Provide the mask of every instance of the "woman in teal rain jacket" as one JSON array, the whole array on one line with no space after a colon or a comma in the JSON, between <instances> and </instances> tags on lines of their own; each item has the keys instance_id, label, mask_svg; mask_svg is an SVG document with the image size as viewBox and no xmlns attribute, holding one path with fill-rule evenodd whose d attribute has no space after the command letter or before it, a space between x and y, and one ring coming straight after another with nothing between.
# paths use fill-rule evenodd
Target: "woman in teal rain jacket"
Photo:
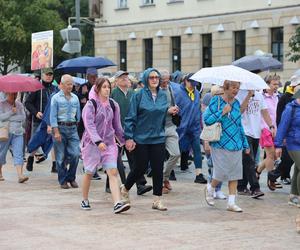
<instances>
[{"instance_id":1,"label":"woman in teal rain jacket","mask_svg":"<svg viewBox=\"0 0 300 250\"><path fill-rule=\"evenodd\" d=\"M121 193L124 199L129 201L128 196L129 191L136 181L139 178L145 173L149 162L152 168L153 190L154 200L152 208L162 211L168 210L162 203L160 199L162 195L163 171L164 158L165 154L165 133L164 129L166 113L168 112L172 114L177 111L172 107L168 109L167 97L163 90L159 90L160 74L155 68L149 68L143 72L142 80L144 87L132 96L128 113L125 119L125 131L126 147L129 151L133 151L135 160L135 169L131 170L128 176L125 185L121 188Z\"/></svg>"}]
</instances>

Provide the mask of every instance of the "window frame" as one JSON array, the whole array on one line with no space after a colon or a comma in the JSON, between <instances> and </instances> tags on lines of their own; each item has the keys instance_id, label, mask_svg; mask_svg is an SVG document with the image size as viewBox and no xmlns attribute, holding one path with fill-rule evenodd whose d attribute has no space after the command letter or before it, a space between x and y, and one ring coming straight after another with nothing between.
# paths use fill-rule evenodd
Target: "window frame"
<instances>
[{"instance_id":1,"label":"window frame","mask_svg":"<svg viewBox=\"0 0 300 250\"><path fill-rule=\"evenodd\" d=\"M274 27L272 28L271 29L271 52L274 58L283 63L284 59L284 27ZM279 34L273 34L278 31L279 31ZM281 36L281 39L278 39L278 36ZM274 44L276 47L276 49L274 49ZM273 39L275 35L275 40Z\"/></svg>"},{"instance_id":2,"label":"window frame","mask_svg":"<svg viewBox=\"0 0 300 250\"><path fill-rule=\"evenodd\" d=\"M151 38L145 38L147 39L143 39L144 51L144 69L146 69L150 67L153 67L153 39Z\"/></svg>"},{"instance_id":3,"label":"window frame","mask_svg":"<svg viewBox=\"0 0 300 250\"><path fill-rule=\"evenodd\" d=\"M181 36L174 36L172 37L171 38L171 53L172 59L171 57L172 65L172 71L175 72L177 70L181 71ZM175 59L175 55L176 57L178 59ZM179 44L176 44L177 43Z\"/></svg>"},{"instance_id":4,"label":"window frame","mask_svg":"<svg viewBox=\"0 0 300 250\"><path fill-rule=\"evenodd\" d=\"M212 33L206 33L201 35L202 41L202 67L211 67L212 65ZM205 44L206 38L208 38L208 45ZM208 58L206 58L206 55L208 55Z\"/></svg>"},{"instance_id":5,"label":"window frame","mask_svg":"<svg viewBox=\"0 0 300 250\"><path fill-rule=\"evenodd\" d=\"M246 31L244 30L240 30L238 31L234 31L234 60L238 60L239 59L246 55ZM243 35L242 40L240 36L242 33ZM240 41L241 40L243 41ZM239 54L241 55L238 55Z\"/></svg>"},{"instance_id":6,"label":"window frame","mask_svg":"<svg viewBox=\"0 0 300 250\"><path fill-rule=\"evenodd\" d=\"M118 41L119 55L119 70L127 71L127 40L120 40ZM124 63L123 61L124 58Z\"/></svg>"}]
</instances>

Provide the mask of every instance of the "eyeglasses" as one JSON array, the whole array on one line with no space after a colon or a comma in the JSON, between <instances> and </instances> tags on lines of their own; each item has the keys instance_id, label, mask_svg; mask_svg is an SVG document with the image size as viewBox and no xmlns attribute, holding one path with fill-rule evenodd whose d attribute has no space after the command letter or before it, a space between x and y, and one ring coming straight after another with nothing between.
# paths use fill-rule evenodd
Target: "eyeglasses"
<instances>
[{"instance_id":1,"label":"eyeglasses","mask_svg":"<svg viewBox=\"0 0 300 250\"><path fill-rule=\"evenodd\" d=\"M158 76L149 76L149 79L152 80L159 80L161 78Z\"/></svg>"}]
</instances>

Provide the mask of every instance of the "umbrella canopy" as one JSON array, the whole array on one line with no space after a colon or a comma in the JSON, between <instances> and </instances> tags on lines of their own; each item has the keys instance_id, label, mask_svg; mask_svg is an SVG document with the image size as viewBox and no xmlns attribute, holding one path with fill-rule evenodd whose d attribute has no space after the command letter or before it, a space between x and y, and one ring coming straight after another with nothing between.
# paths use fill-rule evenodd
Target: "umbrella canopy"
<instances>
[{"instance_id":1,"label":"umbrella canopy","mask_svg":"<svg viewBox=\"0 0 300 250\"><path fill-rule=\"evenodd\" d=\"M203 68L194 74L191 78L193 80L198 81L202 83L207 83L214 84L222 86L225 80L234 81L240 82L241 84L240 89L251 90L268 89L269 87L265 82L260 76L238 67L231 65L225 66L213 67Z\"/></svg>"},{"instance_id":2,"label":"umbrella canopy","mask_svg":"<svg viewBox=\"0 0 300 250\"><path fill-rule=\"evenodd\" d=\"M108 59L101 57L97 57L81 56L83 57L79 57L63 61L57 66L55 70L56 70L63 73L83 73L85 74L88 68L94 68L98 69L107 67L112 66L117 66L113 62Z\"/></svg>"},{"instance_id":3,"label":"umbrella canopy","mask_svg":"<svg viewBox=\"0 0 300 250\"><path fill-rule=\"evenodd\" d=\"M8 93L23 92L33 92L39 90L43 88L43 85L37 80L33 78L28 76L18 75L6 75L4 76L0 76L0 91Z\"/></svg>"},{"instance_id":4,"label":"umbrella canopy","mask_svg":"<svg viewBox=\"0 0 300 250\"><path fill-rule=\"evenodd\" d=\"M232 61L232 65L251 71L264 71L274 69L281 69L282 67L282 63L274 58L269 56L255 55L249 55L241 58L233 62Z\"/></svg>"},{"instance_id":5,"label":"umbrella canopy","mask_svg":"<svg viewBox=\"0 0 300 250\"><path fill-rule=\"evenodd\" d=\"M73 77L74 84L78 85L82 85L88 82L88 80L83 78L77 77Z\"/></svg>"},{"instance_id":6,"label":"umbrella canopy","mask_svg":"<svg viewBox=\"0 0 300 250\"><path fill-rule=\"evenodd\" d=\"M296 73L292 74L295 75L300 76L300 69L294 72Z\"/></svg>"}]
</instances>

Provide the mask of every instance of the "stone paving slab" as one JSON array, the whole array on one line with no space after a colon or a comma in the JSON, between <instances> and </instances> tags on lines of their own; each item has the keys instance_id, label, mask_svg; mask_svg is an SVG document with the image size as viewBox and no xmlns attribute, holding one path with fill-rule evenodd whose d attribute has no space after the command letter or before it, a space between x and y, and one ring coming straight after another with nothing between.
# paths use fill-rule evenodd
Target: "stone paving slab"
<instances>
[{"instance_id":1,"label":"stone paving slab","mask_svg":"<svg viewBox=\"0 0 300 250\"><path fill-rule=\"evenodd\" d=\"M239 214L226 211L226 201L218 201L215 207L208 207L204 199L204 185L193 183L194 176L192 172L188 173L182 173L177 169L177 182L171 182L174 190L163 198L169 210L165 212L151 210L152 194L137 196L135 187L130 191L132 208L124 214L114 215L112 211L111 195L104 193L105 180L104 175L101 171L102 181L92 181L90 196L92 211L84 211L80 209L81 189L75 189L63 190L59 188L56 175L50 173L51 162L47 161L41 164L35 164L28 183L18 185L14 168L9 164L3 167L3 173L6 180L0 183L0 249L113 249L273 249L300 249L300 237L295 230L295 217L300 214L300 209L288 206L287 201L290 186L286 186L281 190L271 192L265 187L266 175L262 175L262 189L266 194L263 199L255 200L249 197L238 197L238 203L245 211ZM79 166L77 181L81 185L82 174ZM225 194L228 189L224 186Z\"/></svg>"}]
</instances>

